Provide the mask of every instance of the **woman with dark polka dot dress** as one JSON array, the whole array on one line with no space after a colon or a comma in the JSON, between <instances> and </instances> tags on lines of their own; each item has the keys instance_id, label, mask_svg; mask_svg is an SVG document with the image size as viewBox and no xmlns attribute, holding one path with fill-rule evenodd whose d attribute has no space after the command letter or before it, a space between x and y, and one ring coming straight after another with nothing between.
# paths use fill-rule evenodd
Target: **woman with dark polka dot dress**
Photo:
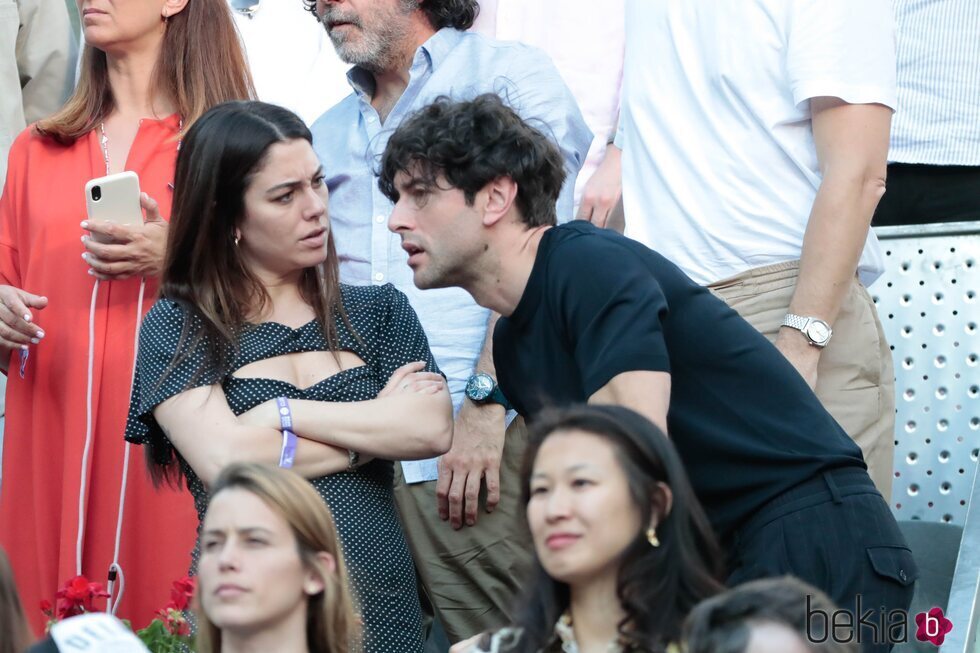
<instances>
[{"instance_id":1,"label":"woman with dark polka dot dress","mask_svg":"<svg viewBox=\"0 0 980 653\"><path fill-rule=\"evenodd\" d=\"M178 158L174 205L160 299L143 321L126 438L147 446L147 460L155 483L186 481L201 517L207 508L207 485L228 462L250 461L290 467L308 479L330 507L337 522L357 606L364 626L363 649L369 653L422 653L423 641L415 571L394 507L392 492L393 460L425 458L445 452L451 440L452 409L444 378L439 374L420 325L405 296L391 286L355 287L338 284L338 261L329 231L325 177L311 146L311 134L299 118L285 109L257 102L237 102L216 106L189 130ZM196 573L199 551L192 554L191 573Z\"/></svg>"}]
</instances>

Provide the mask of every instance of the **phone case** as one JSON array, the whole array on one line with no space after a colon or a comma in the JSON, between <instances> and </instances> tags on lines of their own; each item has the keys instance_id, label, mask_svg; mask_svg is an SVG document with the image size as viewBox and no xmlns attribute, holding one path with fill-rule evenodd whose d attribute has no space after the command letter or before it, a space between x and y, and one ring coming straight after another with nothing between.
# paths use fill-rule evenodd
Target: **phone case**
<instances>
[{"instance_id":1,"label":"phone case","mask_svg":"<svg viewBox=\"0 0 980 653\"><path fill-rule=\"evenodd\" d=\"M93 179L86 183L85 190L88 221L96 222L107 222L135 226L142 224L143 219L140 204L140 195L139 180L136 172L127 171L120 173ZM97 234L92 234L96 239L104 242L106 238Z\"/></svg>"}]
</instances>

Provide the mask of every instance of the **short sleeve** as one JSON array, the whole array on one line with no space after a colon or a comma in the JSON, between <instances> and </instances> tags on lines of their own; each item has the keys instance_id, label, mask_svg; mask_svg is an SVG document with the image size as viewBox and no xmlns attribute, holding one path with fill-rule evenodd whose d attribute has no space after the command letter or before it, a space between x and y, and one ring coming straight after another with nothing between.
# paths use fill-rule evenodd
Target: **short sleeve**
<instances>
[{"instance_id":1,"label":"short sleeve","mask_svg":"<svg viewBox=\"0 0 980 653\"><path fill-rule=\"evenodd\" d=\"M378 341L378 363L380 375L385 384L397 368L411 362L426 361L425 371L441 373L430 350L426 335L414 310L411 306L405 294L398 290L392 284L387 284L381 288L383 293L381 305L380 330Z\"/></svg>"},{"instance_id":2,"label":"short sleeve","mask_svg":"<svg viewBox=\"0 0 980 653\"><path fill-rule=\"evenodd\" d=\"M138 351L125 436L126 440L138 444L165 443L165 436L153 416L153 410L164 401L189 389L216 384L219 380L216 372L206 365L207 340L196 340L194 334L201 321L179 304L171 300L161 299L149 311L141 326Z\"/></svg>"},{"instance_id":3,"label":"short sleeve","mask_svg":"<svg viewBox=\"0 0 980 653\"><path fill-rule=\"evenodd\" d=\"M896 105L896 57L893 7L891 0L799 0L788 4L789 10L786 56L786 66L794 101L798 105L815 97L836 97L850 104L882 104L894 109Z\"/></svg>"},{"instance_id":4,"label":"short sleeve","mask_svg":"<svg viewBox=\"0 0 980 653\"><path fill-rule=\"evenodd\" d=\"M546 296L554 302L553 312L572 352L581 377L585 396L591 396L618 374L631 371L671 371L663 329L663 320L667 318L668 306L662 288L644 260L624 245L599 237L574 237L556 245L548 263Z\"/></svg>"}]
</instances>

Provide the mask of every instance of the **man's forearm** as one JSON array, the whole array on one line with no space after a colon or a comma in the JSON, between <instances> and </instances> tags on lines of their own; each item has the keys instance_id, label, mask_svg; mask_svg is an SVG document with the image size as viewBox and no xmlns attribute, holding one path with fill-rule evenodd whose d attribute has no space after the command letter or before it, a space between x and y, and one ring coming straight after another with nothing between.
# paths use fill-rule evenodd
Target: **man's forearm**
<instances>
[{"instance_id":1,"label":"man's forearm","mask_svg":"<svg viewBox=\"0 0 980 653\"><path fill-rule=\"evenodd\" d=\"M878 202L884 191L884 180L845 173L838 177L826 176L816 197L805 235L800 262L799 278L788 312L805 316L814 316L833 324L856 270L866 240L871 218Z\"/></svg>"},{"instance_id":2,"label":"man's forearm","mask_svg":"<svg viewBox=\"0 0 980 653\"><path fill-rule=\"evenodd\" d=\"M823 178L812 208L803 242L798 282L790 306L790 313L816 317L833 325L849 285L854 277L875 208L884 192L891 110L881 105L849 105L836 98L814 98L811 102L814 143Z\"/></svg>"}]
</instances>

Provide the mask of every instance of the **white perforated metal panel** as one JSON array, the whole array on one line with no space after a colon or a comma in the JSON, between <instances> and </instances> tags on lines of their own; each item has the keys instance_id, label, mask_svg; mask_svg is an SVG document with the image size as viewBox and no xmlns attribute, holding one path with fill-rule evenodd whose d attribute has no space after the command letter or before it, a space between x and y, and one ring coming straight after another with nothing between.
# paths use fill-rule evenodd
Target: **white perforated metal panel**
<instances>
[{"instance_id":1,"label":"white perforated metal panel","mask_svg":"<svg viewBox=\"0 0 980 653\"><path fill-rule=\"evenodd\" d=\"M960 223L955 225L877 229L886 257L886 274L870 288L892 349L896 374L896 461L891 504L897 518L964 523L980 447L980 302L980 224Z\"/></svg>"}]
</instances>

